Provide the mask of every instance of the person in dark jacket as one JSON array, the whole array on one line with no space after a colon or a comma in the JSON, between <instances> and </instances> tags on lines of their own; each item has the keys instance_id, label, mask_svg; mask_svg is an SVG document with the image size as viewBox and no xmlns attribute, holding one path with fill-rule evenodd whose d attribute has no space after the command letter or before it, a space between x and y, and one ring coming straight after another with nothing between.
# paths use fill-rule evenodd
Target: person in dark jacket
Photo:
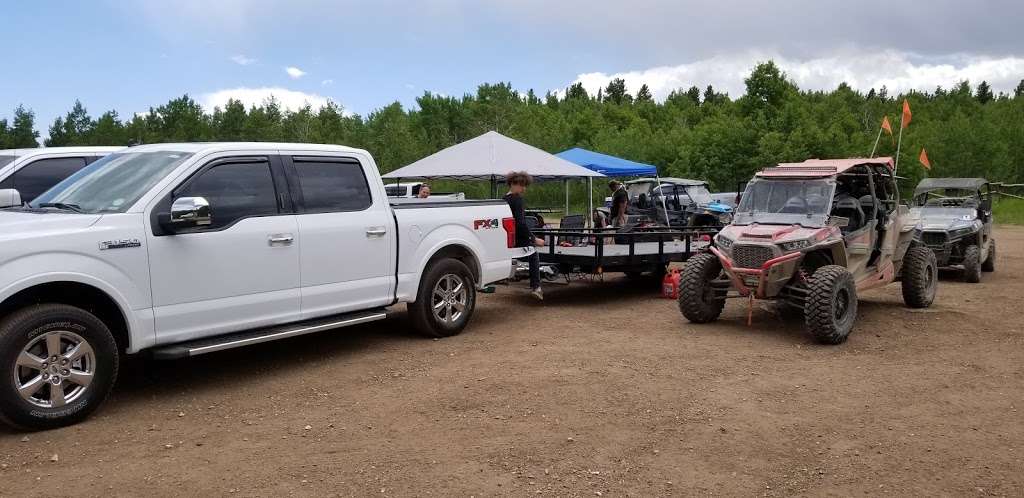
<instances>
[{"instance_id":1,"label":"person in dark jacket","mask_svg":"<svg viewBox=\"0 0 1024 498\"><path fill-rule=\"evenodd\" d=\"M506 180L510 191L503 197L510 206L515 222L516 230L515 241L517 247L544 246L546 242L541 238L535 237L526 221L525 208L522 196L532 181L530 175L524 172L512 172L507 175ZM529 258L529 267L531 294L539 300L543 300L543 294L540 284L540 271L539 254L535 251Z\"/></svg>"},{"instance_id":2,"label":"person in dark jacket","mask_svg":"<svg viewBox=\"0 0 1024 498\"><path fill-rule=\"evenodd\" d=\"M624 185L617 181L613 180L609 182L608 186L612 193L612 204L610 212L610 220L608 220L612 226L620 227L625 225L628 200L628 194Z\"/></svg>"}]
</instances>

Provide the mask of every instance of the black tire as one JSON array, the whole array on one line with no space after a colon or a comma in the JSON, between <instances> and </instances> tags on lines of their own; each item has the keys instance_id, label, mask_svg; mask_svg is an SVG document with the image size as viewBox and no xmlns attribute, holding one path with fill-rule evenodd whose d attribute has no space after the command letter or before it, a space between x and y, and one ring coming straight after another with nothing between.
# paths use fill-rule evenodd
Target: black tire
<instances>
[{"instance_id":1,"label":"black tire","mask_svg":"<svg viewBox=\"0 0 1024 498\"><path fill-rule=\"evenodd\" d=\"M851 274L845 267L834 265L826 265L817 269L810 278L808 284L808 292L805 302L804 314L806 330L821 344L840 344L846 340L856 320L858 303L855 283Z\"/></svg>"},{"instance_id":2,"label":"black tire","mask_svg":"<svg viewBox=\"0 0 1024 498\"><path fill-rule=\"evenodd\" d=\"M930 306L935 298L938 281L938 270L935 256L933 251L923 246L911 246L904 257L901 273L902 294L905 304L912 308L925 308Z\"/></svg>"},{"instance_id":3,"label":"black tire","mask_svg":"<svg viewBox=\"0 0 1024 498\"><path fill-rule=\"evenodd\" d=\"M987 256L985 260L981 265L981 270L984 272L995 272L996 246L996 240L989 240L989 247Z\"/></svg>"},{"instance_id":4,"label":"black tire","mask_svg":"<svg viewBox=\"0 0 1024 498\"><path fill-rule=\"evenodd\" d=\"M438 338L451 336L459 334L465 327L471 318L475 305L476 289L474 279L470 270L464 263L455 259L445 258L433 262L426 270L424 275L421 279L416 301L409 303L408 310L414 326L418 332L428 337ZM445 277L453 277L461 280L466 293L461 314L456 318L454 314L456 307L442 306L442 315L445 310L452 312L450 321L442 317L435 316L434 310L435 290Z\"/></svg>"},{"instance_id":5,"label":"black tire","mask_svg":"<svg viewBox=\"0 0 1024 498\"><path fill-rule=\"evenodd\" d=\"M980 283L982 271L980 257L981 256L980 249L977 245L971 245L966 248L962 265L964 269L963 277L965 282L972 283Z\"/></svg>"},{"instance_id":6,"label":"black tire","mask_svg":"<svg viewBox=\"0 0 1024 498\"><path fill-rule=\"evenodd\" d=\"M680 294L678 300L679 311L692 323L707 323L717 320L725 306L724 293L713 289L709 282L719 277L722 271L721 263L715 255L710 253L701 253L690 258L686 263L680 275Z\"/></svg>"},{"instance_id":7,"label":"black tire","mask_svg":"<svg viewBox=\"0 0 1024 498\"><path fill-rule=\"evenodd\" d=\"M59 304L44 304L24 308L9 315L0 325L0 379L7 379L0 382L0 420L19 429L40 430L66 426L82 421L104 402L116 380L119 364L118 347L108 327L96 317L80 308ZM19 366L19 359L27 346L36 359L44 361L45 369L34 366ZM85 342L93 352L67 362L64 355L73 356L74 344ZM49 355L52 337L56 337L55 348L62 353L60 362L52 363ZM21 395L17 383L24 387L39 385L27 398ZM89 383L84 386L72 381L71 377L87 379L83 372L92 372ZM58 379L60 384L51 384L50 379ZM61 406L51 406L54 402L65 403Z\"/></svg>"}]
</instances>

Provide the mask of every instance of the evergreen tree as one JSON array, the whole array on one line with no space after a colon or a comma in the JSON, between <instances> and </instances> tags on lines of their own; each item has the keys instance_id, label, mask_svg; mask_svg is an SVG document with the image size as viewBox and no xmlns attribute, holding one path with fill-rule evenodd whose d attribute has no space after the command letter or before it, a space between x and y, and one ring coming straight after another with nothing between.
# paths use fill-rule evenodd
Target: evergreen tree
<instances>
[{"instance_id":1,"label":"evergreen tree","mask_svg":"<svg viewBox=\"0 0 1024 498\"><path fill-rule=\"evenodd\" d=\"M566 100L585 100L590 99L586 91L581 82L577 82L572 85L567 89L566 94Z\"/></svg>"},{"instance_id":2,"label":"evergreen tree","mask_svg":"<svg viewBox=\"0 0 1024 498\"><path fill-rule=\"evenodd\" d=\"M34 148L39 147L38 139L39 134L34 128L35 115L33 111L26 109L23 105L19 105L15 110L11 127L9 131L8 148Z\"/></svg>"},{"instance_id":3,"label":"evergreen tree","mask_svg":"<svg viewBox=\"0 0 1024 498\"><path fill-rule=\"evenodd\" d=\"M982 81L978 86L976 92L976 98L978 102L984 105L993 100L994 96L990 86L986 81Z\"/></svg>"},{"instance_id":4,"label":"evergreen tree","mask_svg":"<svg viewBox=\"0 0 1024 498\"><path fill-rule=\"evenodd\" d=\"M639 103L643 102L646 103L653 102L653 97L647 84L643 84L637 93L636 98L636 102Z\"/></svg>"},{"instance_id":5,"label":"evergreen tree","mask_svg":"<svg viewBox=\"0 0 1024 498\"><path fill-rule=\"evenodd\" d=\"M108 111L103 114L93 123L86 142L89 145L107 146L120 145L127 145L128 139L124 125L119 119L116 111Z\"/></svg>"},{"instance_id":6,"label":"evergreen tree","mask_svg":"<svg viewBox=\"0 0 1024 498\"><path fill-rule=\"evenodd\" d=\"M1022 79L1014 91L1014 97L1017 98L1021 98L1024 94L1024 79Z\"/></svg>"},{"instance_id":7,"label":"evergreen tree","mask_svg":"<svg viewBox=\"0 0 1024 498\"><path fill-rule=\"evenodd\" d=\"M14 148L10 145L11 139L9 133L9 127L7 119L0 119L0 149L5 149Z\"/></svg>"},{"instance_id":8,"label":"evergreen tree","mask_svg":"<svg viewBox=\"0 0 1024 498\"><path fill-rule=\"evenodd\" d=\"M609 102L617 104L629 103L632 99L627 92L625 79L620 78L615 78L610 81L604 91L604 102Z\"/></svg>"},{"instance_id":9,"label":"evergreen tree","mask_svg":"<svg viewBox=\"0 0 1024 498\"><path fill-rule=\"evenodd\" d=\"M700 100L701 93L700 89L696 86L692 86L686 91L686 95L694 102L692 103L699 105L701 101Z\"/></svg>"}]
</instances>

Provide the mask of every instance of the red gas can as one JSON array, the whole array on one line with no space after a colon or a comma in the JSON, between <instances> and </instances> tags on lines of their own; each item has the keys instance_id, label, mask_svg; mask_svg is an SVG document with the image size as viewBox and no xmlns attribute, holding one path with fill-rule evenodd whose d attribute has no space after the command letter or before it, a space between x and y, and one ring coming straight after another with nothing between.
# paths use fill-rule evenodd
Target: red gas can
<instances>
[{"instance_id":1,"label":"red gas can","mask_svg":"<svg viewBox=\"0 0 1024 498\"><path fill-rule=\"evenodd\" d=\"M681 275L679 269L672 269L667 272L663 280L662 287L662 297L669 299L678 299L679 296Z\"/></svg>"}]
</instances>

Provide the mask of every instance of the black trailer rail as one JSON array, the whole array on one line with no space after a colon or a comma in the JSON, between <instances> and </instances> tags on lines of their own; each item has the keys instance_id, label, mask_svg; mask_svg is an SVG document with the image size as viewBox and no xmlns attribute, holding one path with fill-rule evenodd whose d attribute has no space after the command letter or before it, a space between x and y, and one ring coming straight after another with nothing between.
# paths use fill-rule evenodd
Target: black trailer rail
<instances>
[{"instance_id":1,"label":"black trailer rail","mask_svg":"<svg viewBox=\"0 0 1024 498\"><path fill-rule=\"evenodd\" d=\"M544 239L546 246L537 248L540 260L544 264L556 265L563 274L578 273L600 274L608 272L658 272L671 262L683 262L710 245L710 239L720 230L714 227L693 226L674 228L661 227L635 228L622 232L614 228L598 229L533 229L534 236ZM559 246L563 240L575 244L570 247Z\"/></svg>"}]
</instances>

